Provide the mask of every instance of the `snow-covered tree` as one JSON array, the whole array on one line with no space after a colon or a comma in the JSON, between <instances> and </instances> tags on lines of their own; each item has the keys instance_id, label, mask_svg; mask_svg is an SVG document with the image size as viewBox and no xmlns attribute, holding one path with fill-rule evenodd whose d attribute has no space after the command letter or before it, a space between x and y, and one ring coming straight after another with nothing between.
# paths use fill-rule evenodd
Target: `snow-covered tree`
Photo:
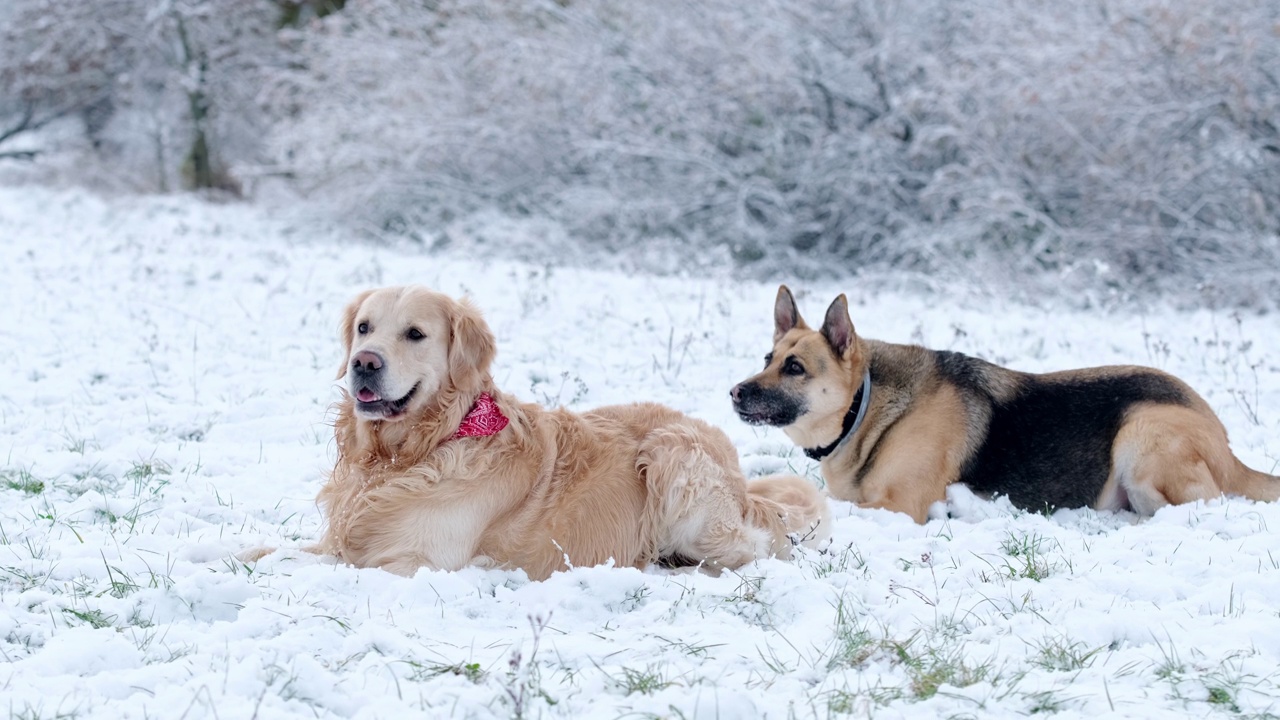
<instances>
[{"instance_id":1,"label":"snow-covered tree","mask_svg":"<svg viewBox=\"0 0 1280 720\"><path fill-rule=\"evenodd\" d=\"M142 20L128 15L137 5L130 0L105 0L91 4L18 1L0 11L0 151L6 140L37 130L66 116L82 115L88 135L96 144L103 126L112 113L119 77L135 63L127 27Z\"/></svg>"},{"instance_id":2,"label":"snow-covered tree","mask_svg":"<svg viewBox=\"0 0 1280 720\"><path fill-rule=\"evenodd\" d=\"M282 64L287 53L279 35L282 8L296 8L301 3L265 0L96 0L82 3L57 0L13 0L0 33L0 141L68 117L81 116L86 135L99 150L123 162L125 172L141 172L163 190L177 177L185 187L236 189L228 167L229 159L252 157L261 129L260 98L266 69Z\"/></svg>"}]
</instances>

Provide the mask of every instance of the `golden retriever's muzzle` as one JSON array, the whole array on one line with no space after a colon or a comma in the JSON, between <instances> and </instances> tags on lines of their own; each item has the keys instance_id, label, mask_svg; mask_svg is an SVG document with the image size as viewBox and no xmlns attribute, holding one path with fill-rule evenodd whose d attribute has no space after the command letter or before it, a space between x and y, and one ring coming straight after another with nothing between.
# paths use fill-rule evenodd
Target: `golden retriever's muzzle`
<instances>
[{"instance_id":1,"label":"golden retriever's muzzle","mask_svg":"<svg viewBox=\"0 0 1280 720\"><path fill-rule=\"evenodd\" d=\"M383 369L386 361L379 354L369 351L361 351L352 357L350 372L350 390L356 401L356 410L359 415L368 419L392 419L403 413L405 408L418 389L417 383L406 395L398 399L386 399L383 395Z\"/></svg>"},{"instance_id":2,"label":"golden retriever's muzzle","mask_svg":"<svg viewBox=\"0 0 1280 720\"><path fill-rule=\"evenodd\" d=\"M768 425L778 427L785 427L792 424L807 411L807 406L803 399L794 396L779 388L765 388L754 382L746 381L734 387L730 393L735 411L742 420L752 425Z\"/></svg>"}]
</instances>

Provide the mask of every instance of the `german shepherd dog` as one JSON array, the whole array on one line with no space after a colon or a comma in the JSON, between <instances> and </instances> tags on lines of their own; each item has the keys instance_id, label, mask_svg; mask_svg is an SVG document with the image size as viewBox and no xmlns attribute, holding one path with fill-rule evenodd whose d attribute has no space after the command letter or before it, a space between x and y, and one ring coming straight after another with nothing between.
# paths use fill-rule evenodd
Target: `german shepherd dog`
<instances>
[{"instance_id":1,"label":"german shepherd dog","mask_svg":"<svg viewBox=\"0 0 1280 720\"><path fill-rule=\"evenodd\" d=\"M904 512L923 524L931 504L944 499L946 486L960 481L982 495L1006 495L1016 507L1039 511L1086 506L1101 510L1129 509L1149 516L1161 507L1231 494L1270 502L1280 497L1280 478L1247 468L1231 453L1225 428L1206 402L1183 381L1156 369L1134 366L1110 366L1040 374L1019 372L959 353L864 339L855 333L844 294L830 304L820 330L811 330L801 317L790 290L780 286L774 309L774 344L763 371L731 389L735 411L747 423L780 427L810 457L819 461L831 495L863 506Z\"/></svg>"}]
</instances>

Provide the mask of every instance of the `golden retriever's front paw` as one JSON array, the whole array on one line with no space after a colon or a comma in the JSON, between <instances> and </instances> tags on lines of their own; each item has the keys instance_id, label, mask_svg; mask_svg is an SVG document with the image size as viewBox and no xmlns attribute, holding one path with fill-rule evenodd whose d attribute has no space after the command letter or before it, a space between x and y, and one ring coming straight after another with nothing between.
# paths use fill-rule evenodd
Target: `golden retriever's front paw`
<instances>
[{"instance_id":1,"label":"golden retriever's front paw","mask_svg":"<svg viewBox=\"0 0 1280 720\"><path fill-rule=\"evenodd\" d=\"M273 547L258 546L244 550L236 554L235 557L242 562L249 563L258 561L262 558L276 551L278 549Z\"/></svg>"},{"instance_id":2,"label":"golden retriever's front paw","mask_svg":"<svg viewBox=\"0 0 1280 720\"><path fill-rule=\"evenodd\" d=\"M258 546L241 551L235 555L237 559L245 563L256 562L260 560L264 557L279 550L289 551L291 548L282 548L263 546ZM322 543L316 543L294 548L292 550L299 550L306 553L317 555L331 555L330 550Z\"/></svg>"}]
</instances>

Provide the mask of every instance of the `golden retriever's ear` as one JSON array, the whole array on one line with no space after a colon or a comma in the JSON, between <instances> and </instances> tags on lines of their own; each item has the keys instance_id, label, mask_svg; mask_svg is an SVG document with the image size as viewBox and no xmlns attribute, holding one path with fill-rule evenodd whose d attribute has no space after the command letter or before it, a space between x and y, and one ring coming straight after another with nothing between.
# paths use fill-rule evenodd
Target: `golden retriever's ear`
<instances>
[{"instance_id":1,"label":"golden retriever's ear","mask_svg":"<svg viewBox=\"0 0 1280 720\"><path fill-rule=\"evenodd\" d=\"M791 292L786 285L780 285L776 298L774 311L775 331L773 340L775 344L790 330L797 327L803 329L807 327L800 315Z\"/></svg>"},{"instance_id":2,"label":"golden retriever's ear","mask_svg":"<svg viewBox=\"0 0 1280 720\"><path fill-rule=\"evenodd\" d=\"M343 313L339 328L339 339L343 346L343 360L335 379L341 379L346 375L350 362L350 354L353 342L353 332L357 314L364 301L373 294L375 290L366 290L355 297L348 305Z\"/></svg>"},{"instance_id":3,"label":"golden retriever's ear","mask_svg":"<svg viewBox=\"0 0 1280 720\"><path fill-rule=\"evenodd\" d=\"M496 341L478 309L468 299L464 298L455 302L451 310L451 337L448 356L450 377L455 387L466 388L478 384L488 372L490 365L496 354Z\"/></svg>"},{"instance_id":4,"label":"golden retriever's ear","mask_svg":"<svg viewBox=\"0 0 1280 720\"><path fill-rule=\"evenodd\" d=\"M847 301L845 294L841 294L832 302L827 311L821 333L838 357L844 358L852 345L856 335L849 313Z\"/></svg>"}]
</instances>

